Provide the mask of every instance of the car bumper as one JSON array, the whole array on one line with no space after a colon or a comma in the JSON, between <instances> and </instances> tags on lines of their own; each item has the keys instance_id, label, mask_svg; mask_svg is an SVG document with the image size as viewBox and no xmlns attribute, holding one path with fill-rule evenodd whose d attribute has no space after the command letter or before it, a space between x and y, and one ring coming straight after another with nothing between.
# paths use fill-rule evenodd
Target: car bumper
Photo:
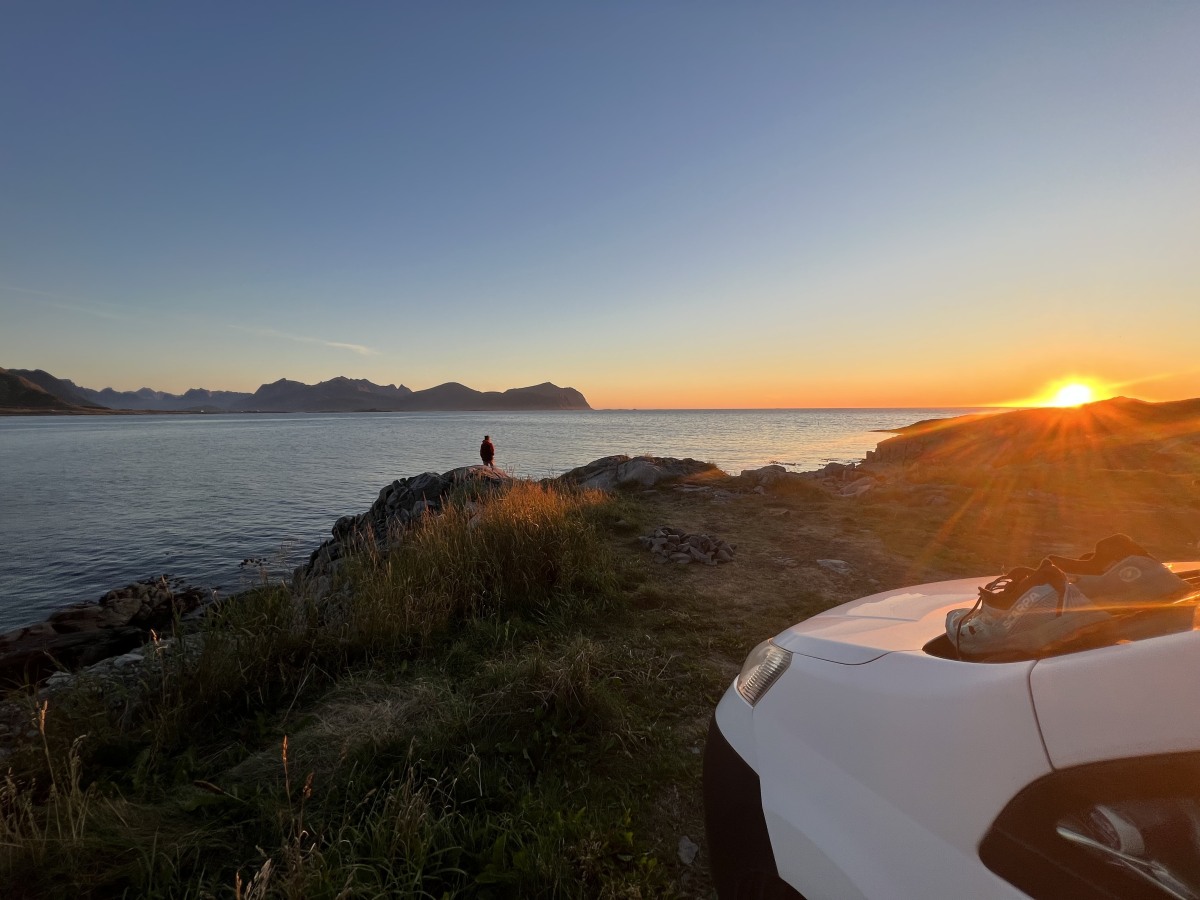
<instances>
[{"instance_id":1,"label":"car bumper","mask_svg":"<svg viewBox=\"0 0 1200 900\"><path fill-rule=\"evenodd\" d=\"M764 817L758 775L725 738L714 714L707 737L703 771L705 821L710 869L720 900L804 900L799 893L780 879Z\"/></svg>"}]
</instances>

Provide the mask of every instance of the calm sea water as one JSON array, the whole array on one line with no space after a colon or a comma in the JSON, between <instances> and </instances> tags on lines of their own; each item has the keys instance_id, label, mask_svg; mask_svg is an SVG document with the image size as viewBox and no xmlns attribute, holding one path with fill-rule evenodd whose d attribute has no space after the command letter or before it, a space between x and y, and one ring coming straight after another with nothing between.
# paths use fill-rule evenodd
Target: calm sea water
<instances>
[{"instance_id":1,"label":"calm sea water","mask_svg":"<svg viewBox=\"0 0 1200 900\"><path fill-rule=\"evenodd\" d=\"M273 577L289 572L326 536L336 517L366 510L384 484L401 477L476 463L478 443L489 432L497 447L497 465L514 474L531 477L554 475L597 458L616 453L690 457L710 461L732 473L778 461L797 471L860 458L886 435L871 433L922 419L960 414L969 410L904 409L848 410L329 414L0 418L0 631L36 620L65 603L91 599L128 582L167 573L225 593L245 587L262 574L240 564L247 558L264 558Z\"/></svg>"}]
</instances>

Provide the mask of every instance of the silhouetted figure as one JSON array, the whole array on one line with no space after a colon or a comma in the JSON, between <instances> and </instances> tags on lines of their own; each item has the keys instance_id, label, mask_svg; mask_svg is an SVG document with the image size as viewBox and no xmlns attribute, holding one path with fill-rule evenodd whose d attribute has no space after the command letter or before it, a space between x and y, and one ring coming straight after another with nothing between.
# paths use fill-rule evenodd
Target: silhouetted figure
<instances>
[{"instance_id":1,"label":"silhouetted figure","mask_svg":"<svg viewBox=\"0 0 1200 900\"><path fill-rule=\"evenodd\" d=\"M480 456L484 465L492 468L495 452L495 448L490 438L490 434L485 436L480 446Z\"/></svg>"}]
</instances>

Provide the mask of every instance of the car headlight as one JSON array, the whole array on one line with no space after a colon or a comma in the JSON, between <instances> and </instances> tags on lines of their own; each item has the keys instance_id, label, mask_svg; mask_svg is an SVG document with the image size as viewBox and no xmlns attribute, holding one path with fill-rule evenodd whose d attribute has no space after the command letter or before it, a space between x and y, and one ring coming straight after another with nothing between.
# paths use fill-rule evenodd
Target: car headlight
<instances>
[{"instance_id":1,"label":"car headlight","mask_svg":"<svg viewBox=\"0 0 1200 900\"><path fill-rule=\"evenodd\" d=\"M755 647L748 656L736 680L736 689L743 699L751 705L755 705L788 667L792 654L767 640Z\"/></svg>"}]
</instances>

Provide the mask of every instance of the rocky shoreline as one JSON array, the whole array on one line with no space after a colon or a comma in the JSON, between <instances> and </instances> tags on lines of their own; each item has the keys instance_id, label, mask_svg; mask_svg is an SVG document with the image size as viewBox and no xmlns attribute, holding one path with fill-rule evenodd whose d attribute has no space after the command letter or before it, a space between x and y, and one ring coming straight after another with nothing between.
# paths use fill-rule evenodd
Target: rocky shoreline
<instances>
[{"instance_id":1,"label":"rocky shoreline","mask_svg":"<svg viewBox=\"0 0 1200 900\"><path fill-rule=\"evenodd\" d=\"M621 455L604 457L543 482L607 490L647 490L667 480L712 475L715 485L696 478L679 490L710 493L723 502L746 493L785 492L792 483L811 482L830 495L853 500L864 497L907 468L954 465L993 468L1035 459L1043 461L1070 453L1096 452L1109 466L1121 459L1126 466L1158 472L1185 471L1200 434L1200 399L1156 404L1116 397L1075 409L1034 409L914 423L881 442L858 463L830 463L813 472L793 472L778 463L728 476L712 465L695 460ZM182 617L202 615L209 594L162 576L108 592L96 602L74 604L52 614L46 621L0 635L0 684L7 687L37 683L53 673L75 670L131 653ZM483 494L502 488L511 477L499 470L473 465L442 473L428 472L385 485L369 510L337 519L329 537L293 572L292 591L317 599L330 594L344 559L367 546L384 549L422 516L435 515L451 500L471 508ZM673 532L666 522L659 533L646 535L648 548L674 562L722 562L719 543ZM924 506L946 504L944 491L932 487L913 499ZM1046 435L1073 434L1071 441L1047 441Z\"/></svg>"},{"instance_id":2,"label":"rocky shoreline","mask_svg":"<svg viewBox=\"0 0 1200 900\"><path fill-rule=\"evenodd\" d=\"M45 621L0 635L0 687L16 687L41 681L59 671L81 669L108 658L125 654L143 645L155 635L171 628L176 621L198 610L208 598L208 593L165 575L137 582L105 593L98 601L75 603L54 612Z\"/></svg>"},{"instance_id":3,"label":"rocky shoreline","mask_svg":"<svg viewBox=\"0 0 1200 900\"><path fill-rule=\"evenodd\" d=\"M41 684L64 685L71 680L68 673L93 669L124 669L143 659L148 642L163 640L181 620L200 616L214 597L206 590L184 584L165 575L106 592L98 601L72 604L51 614L45 621L0 634L0 687L9 689ZM307 561L292 572L291 587L293 594L320 601L333 595L337 576L346 559L369 547L382 551L403 538L403 532L426 516L437 515L448 502L461 503L474 514L479 500L513 480L503 470L471 465L442 473L428 472L386 484L371 507L361 513L342 516L333 524L330 537L313 550ZM606 490L648 490L664 482L701 474L726 477L716 466L692 459L615 455L595 460L542 483ZM689 486L685 489L721 493L726 500L747 492L762 493L788 481L812 481L834 495L860 497L881 481L861 464L830 463L816 472L794 473L777 464L741 472L732 489ZM653 534L645 536L642 543L664 562L715 564L731 561L734 548L708 535L686 535L664 524ZM236 593L221 602L236 601Z\"/></svg>"}]
</instances>

